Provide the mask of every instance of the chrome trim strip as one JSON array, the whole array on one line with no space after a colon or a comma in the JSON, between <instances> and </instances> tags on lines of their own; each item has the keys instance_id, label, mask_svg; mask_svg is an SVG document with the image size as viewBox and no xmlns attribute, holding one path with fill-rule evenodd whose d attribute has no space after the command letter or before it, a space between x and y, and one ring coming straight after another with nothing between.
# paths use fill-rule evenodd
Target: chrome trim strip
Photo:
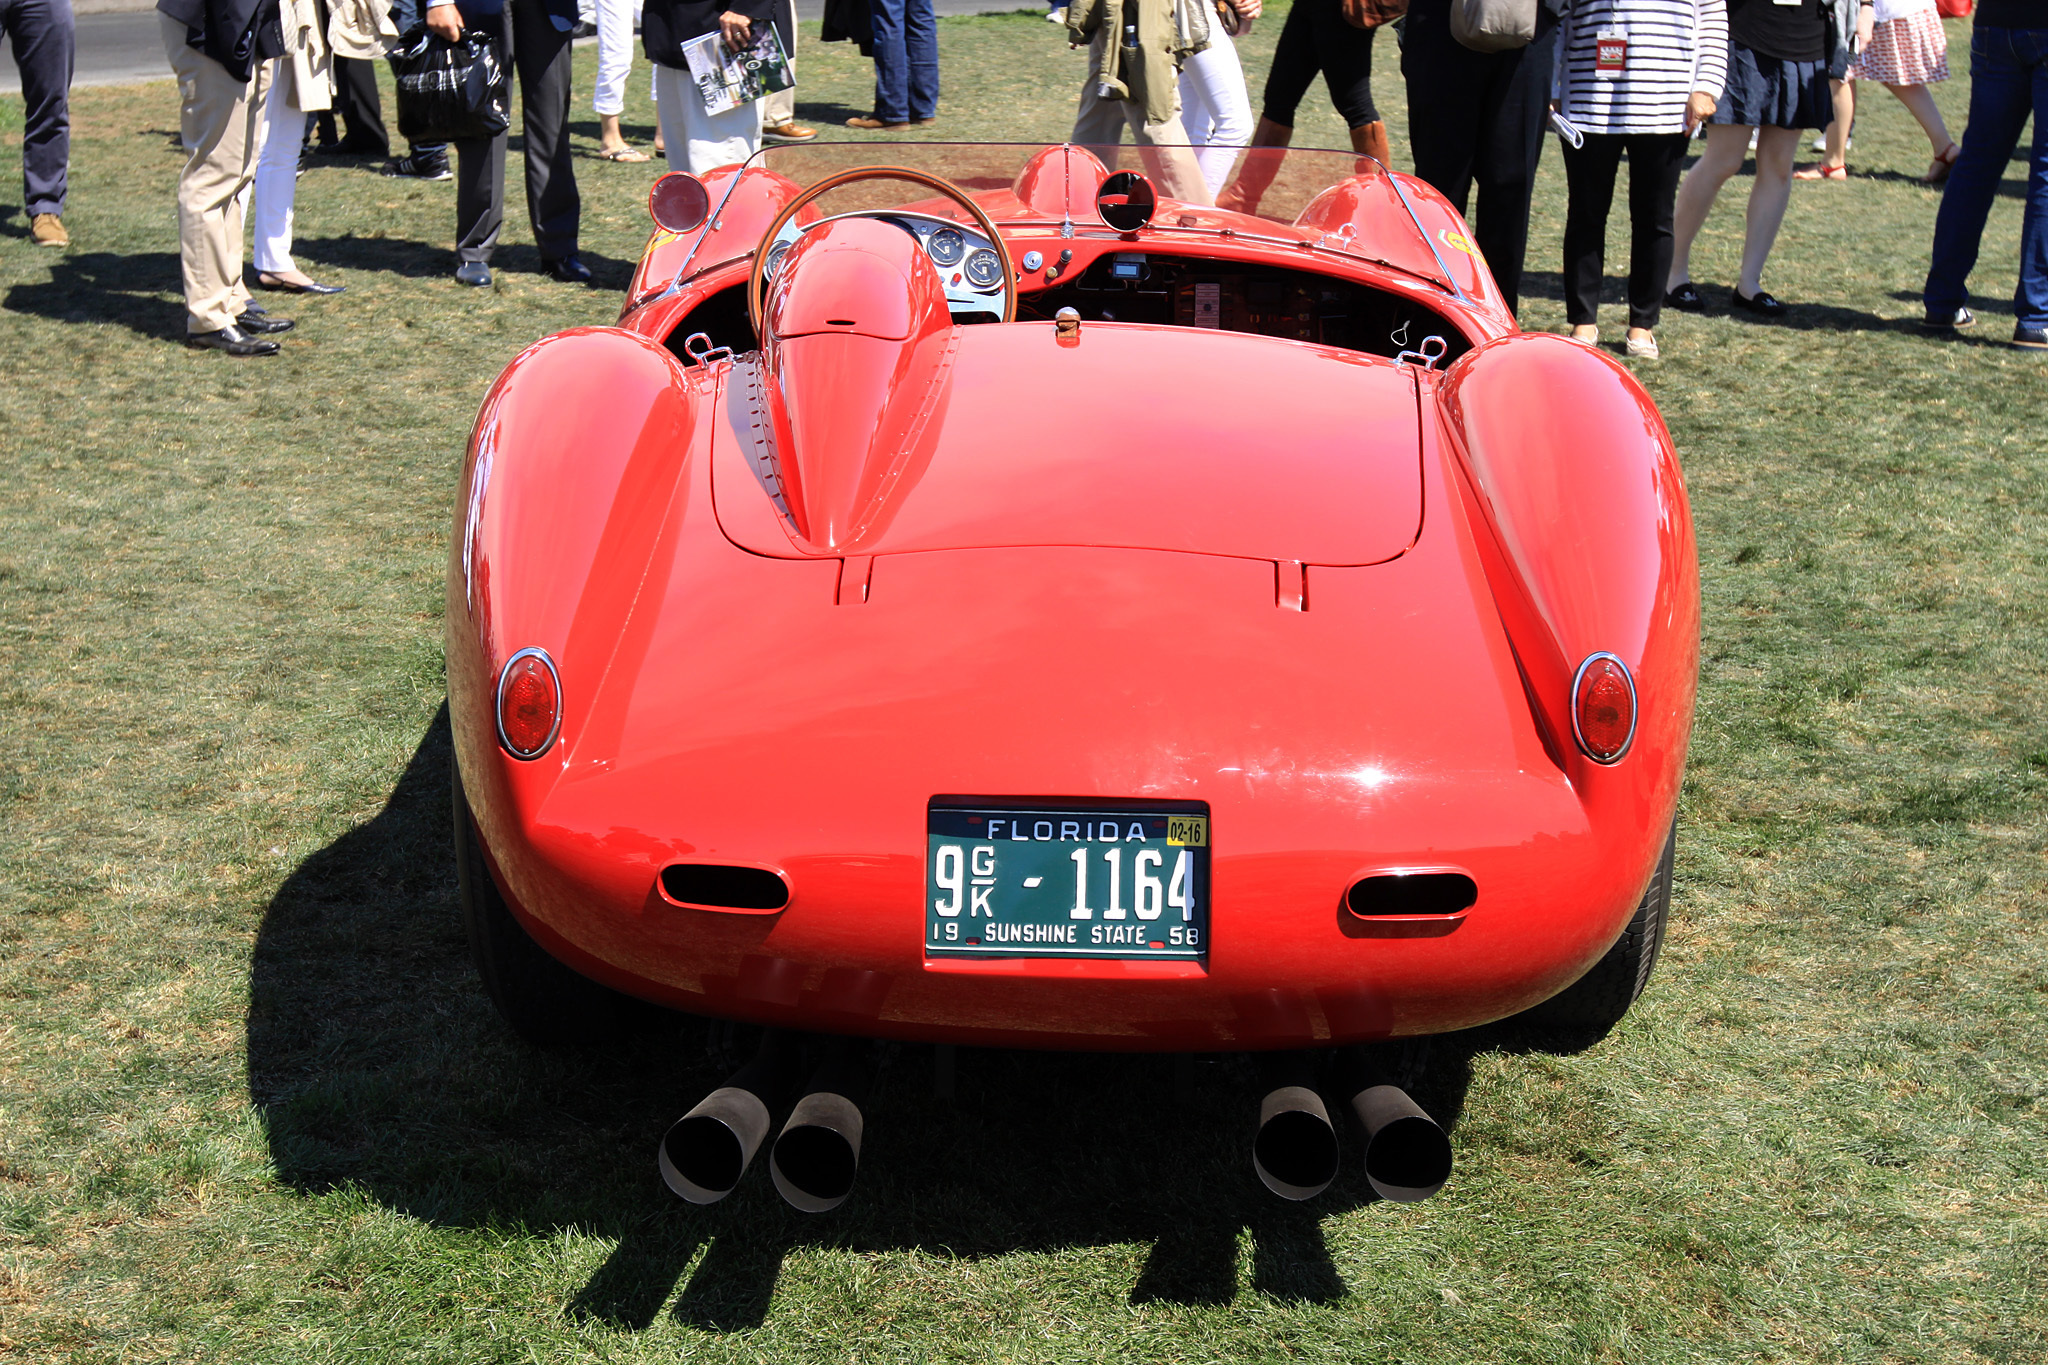
<instances>
[{"instance_id":1,"label":"chrome trim strip","mask_svg":"<svg viewBox=\"0 0 2048 1365\"><path fill-rule=\"evenodd\" d=\"M1409 199L1395 175L1389 173L1386 177L1387 182L1393 189L1443 275L1443 282L1457 299L1466 302L1470 301L1449 270L1435 243L1421 224Z\"/></svg>"},{"instance_id":2,"label":"chrome trim strip","mask_svg":"<svg viewBox=\"0 0 2048 1365\"><path fill-rule=\"evenodd\" d=\"M1639 702L1631 670L1624 661L1614 654L1602 651L1589 654L1575 670L1568 700L1568 707L1574 739L1581 753L1590 760L1603 766L1611 766L1621 761L1631 750L1640 714ZM1631 710L1628 735L1621 747L1612 757L1603 758L1593 753L1580 730L1577 704L1580 685L1587 670L1594 664L1603 660L1612 661L1618 668L1628 688Z\"/></svg>"},{"instance_id":3,"label":"chrome trim strip","mask_svg":"<svg viewBox=\"0 0 2048 1365\"><path fill-rule=\"evenodd\" d=\"M502 748L515 759L530 761L543 756L552 746L560 732L564 707L559 671L547 651L539 647L528 647L515 653L501 669L495 690L493 714L496 733ZM512 745L504 732L502 722L503 693L513 666L528 657L538 658L554 682L557 700L553 726L546 738L538 748L530 752L522 752Z\"/></svg>"}]
</instances>

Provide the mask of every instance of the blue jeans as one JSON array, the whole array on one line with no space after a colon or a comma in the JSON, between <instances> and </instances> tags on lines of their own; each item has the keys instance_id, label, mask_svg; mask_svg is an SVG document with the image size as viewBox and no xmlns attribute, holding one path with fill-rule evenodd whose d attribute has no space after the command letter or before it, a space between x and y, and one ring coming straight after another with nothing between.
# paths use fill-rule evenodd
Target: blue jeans
<instances>
[{"instance_id":1,"label":"blue jeans","mask_svg":"<svg viewBox=\"0 0 2048 1365\"><path fill-rule=\"evenodd\" d=\"M939 73L936 23L932 0L871 0L870 11L876 72L875 117L888 124L935 117L939 91Z\"/></svg>"},{"instance_id":2,"label":"blue jeans","mask_svg":"<svg viewBox=\"0 0 2048 1365\"><path fill-rule=\"evenodd\" d=\"M2020 327L2048 328L2048 30L1977 27L1971 42L1972 93L1961 153L1950 174L1937 215L1929 270L1923 296L1928 317L1947 317L1966 302L1968 277L1976 262L1981 235L2007 165L2031 113L2034 131L2022 228L2020 273L2013 306Z\"/></svg>"},{"instance_id":3,"label":"blue jeans","mask_svg":"<svg viewBox=\"0 0 2048 1365\"><path fill-rule=\"evenodd\" d=\"M10 41L20 79L25 108L23 138L24 202L27 215L63 215L67 193L69 140L68 94L73 78L75 33L71 0L0 0L0 29Z\"/></svg>"}]
</instances>

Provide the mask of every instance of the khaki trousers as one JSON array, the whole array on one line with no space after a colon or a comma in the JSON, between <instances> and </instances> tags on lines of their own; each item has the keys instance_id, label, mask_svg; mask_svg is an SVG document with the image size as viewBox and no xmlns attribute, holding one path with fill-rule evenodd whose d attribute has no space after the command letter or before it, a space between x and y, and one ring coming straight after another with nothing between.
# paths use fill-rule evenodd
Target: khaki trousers
<instances>
[{"instance_id":1,"label":"khaki trousers","mask_svg":"<svg viewBox=\"0 0 2048 1365\"><path fill-rule=\"evenodd\" d=\"M166 52L178 82L181 101L181 134L190 154L179 179L178 208L181 263L189 333L214 332L233 325L251 301L243 275L244 192L252 183L263 143L265 99L275 74L275 60L258 61L248 81L236 81L220 64L187 44L187 26L159 15Z\"/></svg>"},{"instance_id":2,"label":"khaki trousers","mask_svg":"<svg viewBox=\"0 0 2048 1365\"><path fill-rule=\"evenodd\" d=\"M1071 142L1092 149L1113 171L1124 127L1128 126L1148 176L1155 181L1159 195L1192 205L1209 206L1214 203L1179 114L1179 98L1176 90L1173 112L1164 122L1147 122L1142 103L1102 98L1098 92L1109 26L1105 25L1091 41L1088 74L1083 86Z\"/></svg>"}]
</instances>

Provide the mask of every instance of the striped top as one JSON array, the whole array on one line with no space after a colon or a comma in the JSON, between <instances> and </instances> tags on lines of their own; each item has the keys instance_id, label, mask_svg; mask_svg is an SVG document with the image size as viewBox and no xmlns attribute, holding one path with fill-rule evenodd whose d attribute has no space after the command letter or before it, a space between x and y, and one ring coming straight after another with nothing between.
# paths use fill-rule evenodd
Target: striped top
<instances>
[{"instance_id":1,"label":"striped top","mask_svg":"<svg viewBox=\"0 0 2048 1365\"><path fill-rule=\"evenodd\" d=\"M1553 90L1564 117L1589 135L1683 133L1688 95L1698 90L1718 100L1726 78L1728 34L1725 0L1568 0L1557 45ZM1626 33L1625 63L1619 75L1611 77L1595 73L1598 34L1617 29Z\"/></svg>"}]
</instances>

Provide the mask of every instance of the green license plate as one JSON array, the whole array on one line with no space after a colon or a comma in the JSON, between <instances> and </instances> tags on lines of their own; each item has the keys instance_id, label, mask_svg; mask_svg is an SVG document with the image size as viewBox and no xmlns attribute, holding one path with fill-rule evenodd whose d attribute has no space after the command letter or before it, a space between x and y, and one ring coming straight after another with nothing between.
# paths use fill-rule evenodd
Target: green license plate
<instances>
[{"instance_id":1,"label":"green license plate","mask_svg":"<svg viewBox=\"0 0 2048 1365\"><path fill-rule=\"evenodd\" d=\"M1127 806L967 805L932 806L928 815L926 954L935 958L1113 958L1204 961L1207 953L1209 922L1209 822L1206 804L1133 803Z\"/></svg>"}]
</instances>

